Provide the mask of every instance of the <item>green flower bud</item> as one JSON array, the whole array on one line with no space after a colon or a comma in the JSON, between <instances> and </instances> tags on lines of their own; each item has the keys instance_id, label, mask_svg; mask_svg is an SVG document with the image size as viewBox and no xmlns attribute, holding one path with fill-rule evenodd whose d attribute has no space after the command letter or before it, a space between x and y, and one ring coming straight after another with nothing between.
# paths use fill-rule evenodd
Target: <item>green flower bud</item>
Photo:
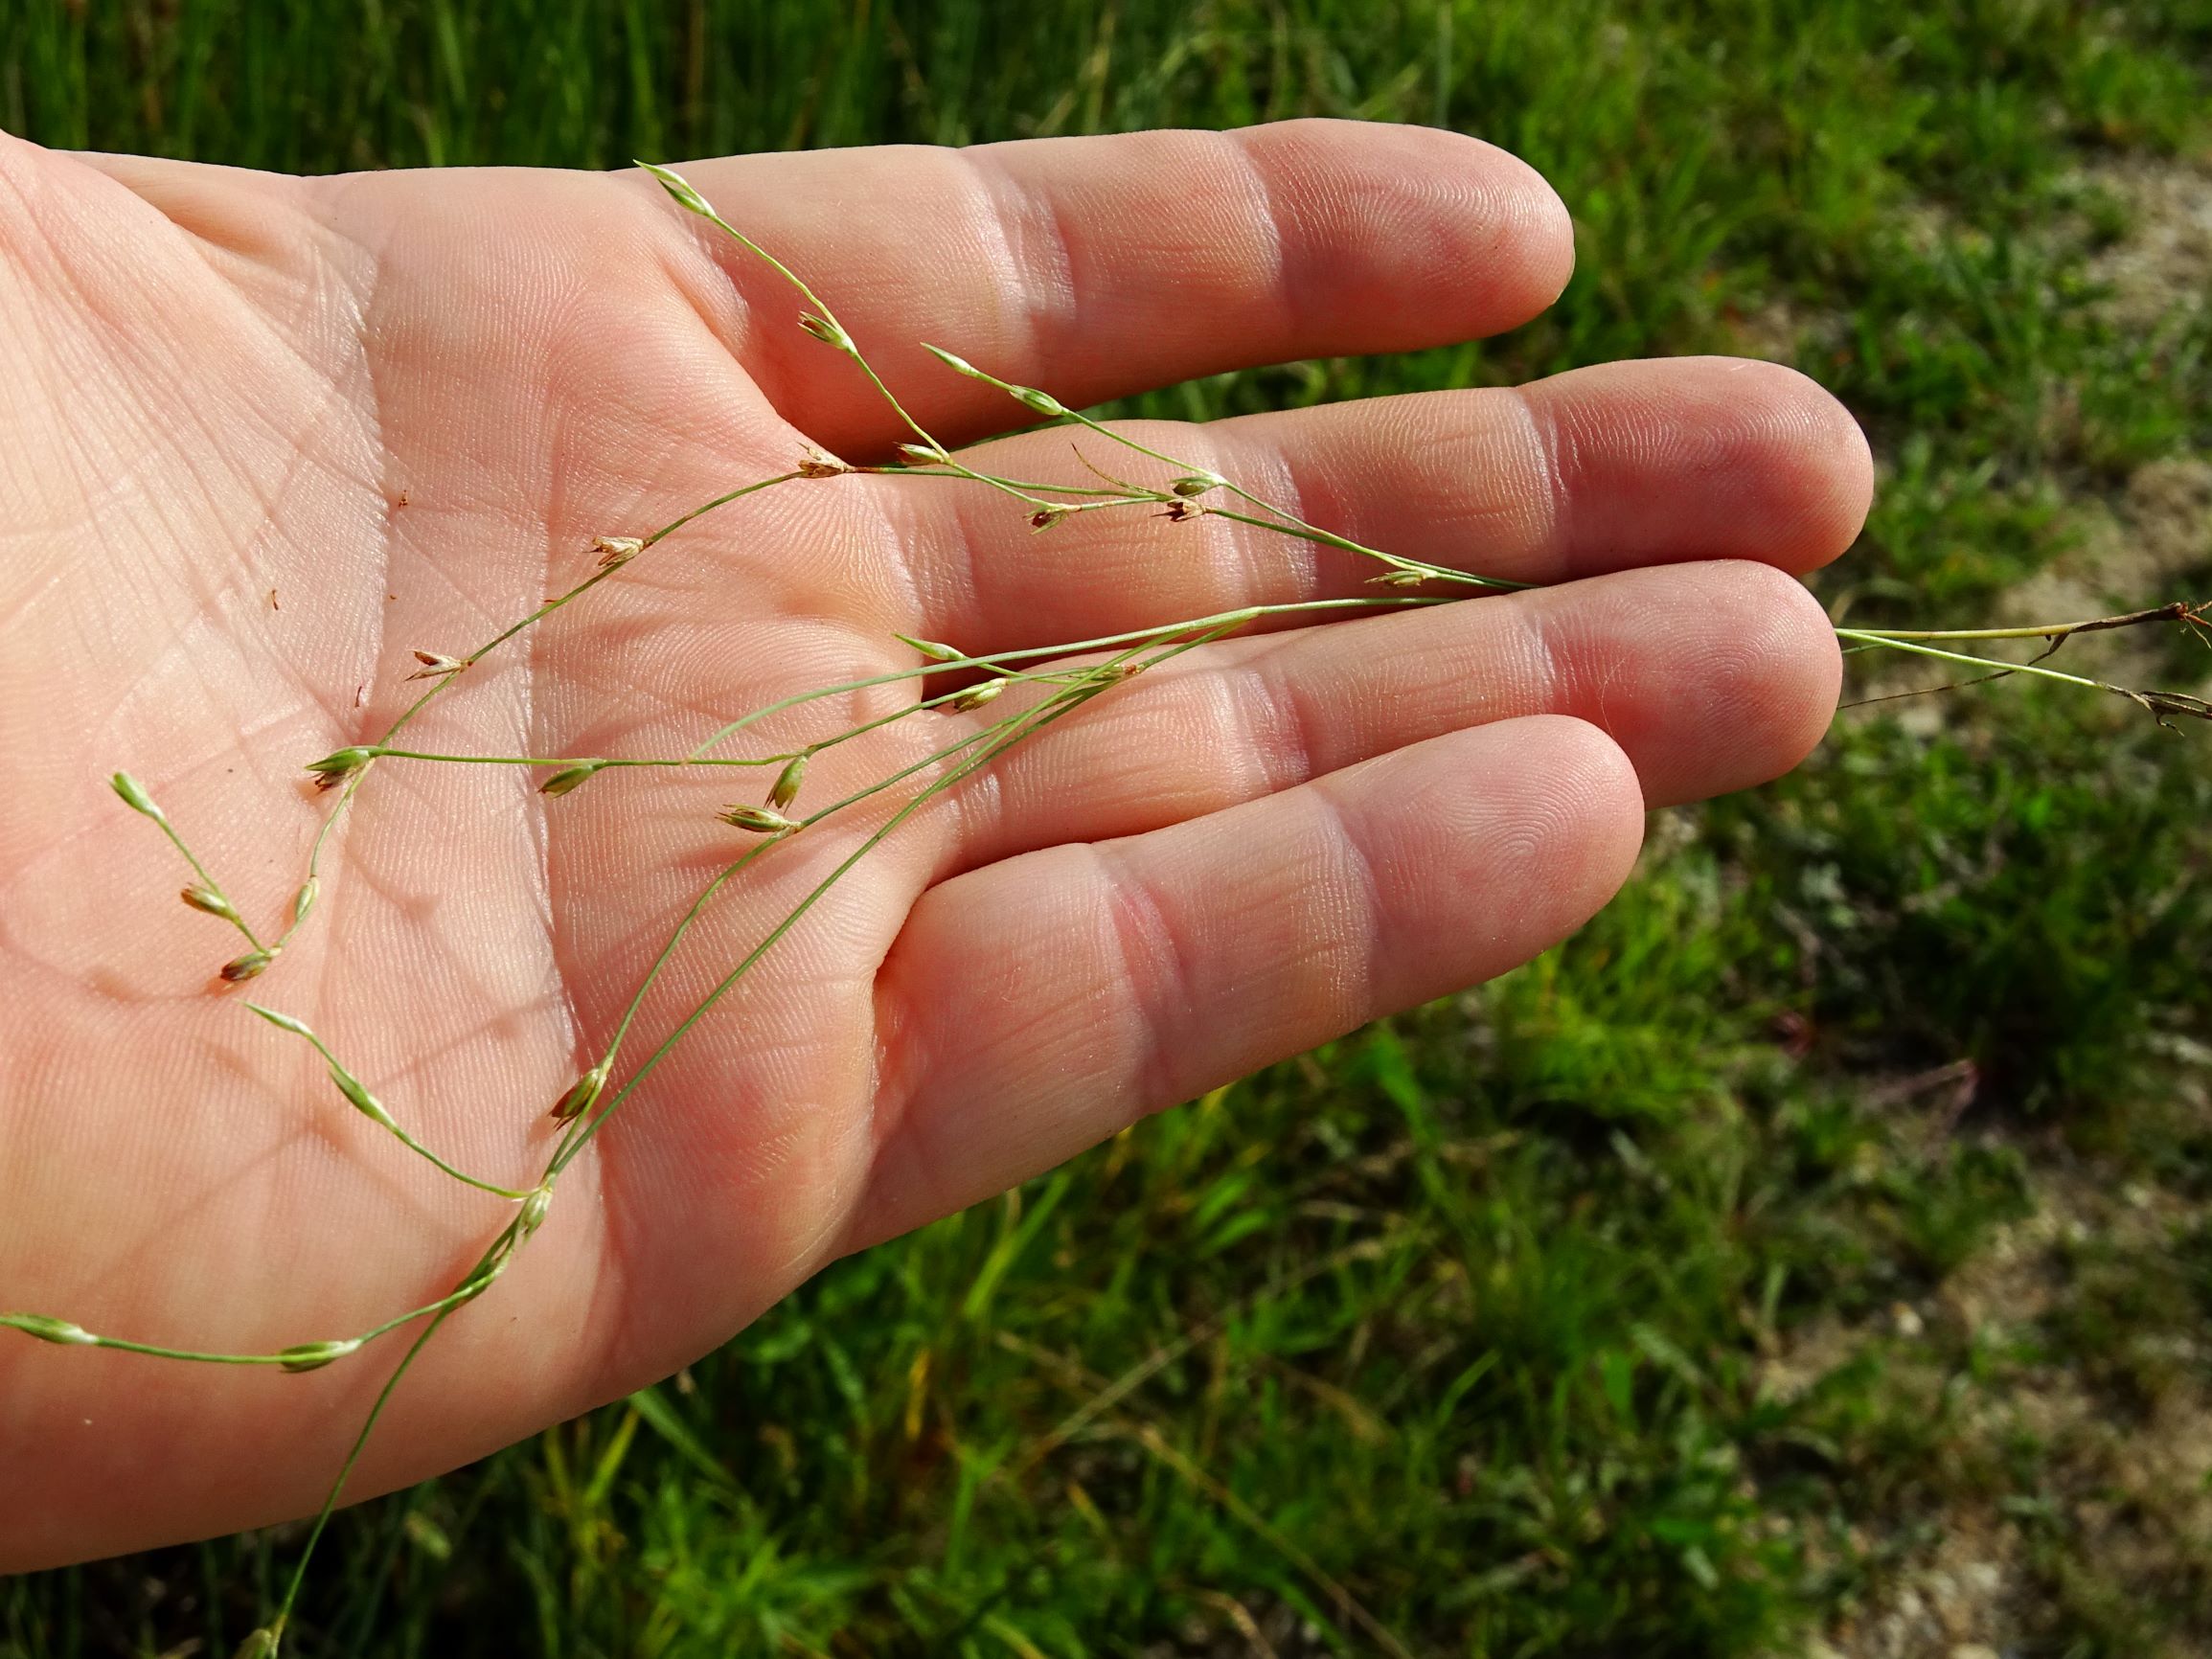
<instances>
[{"instance_id":1,"label":"green flower bud","mask_svg":"<svg viewBox=\"0 0 2212 1659\"><path fill-rule=\"evenodd\" d=\"M952 698L947 706L954 711L967 712L983 707L1002 694L1010 681L1002 678L993 678L983 682Z\"/></svg>"},{"instance_id":2,"label":"green flower bud","mask_svg":"<svg viewBox=\"0 0 2212 1659\"><path fill-rule=\"evenodd\" d=\"M237 911L226 898L204 884L195 883L181 889L180 898L186 905L195 910L228 920L237 921Z\"/></svg>"},{"instance_id":3,"label":"green flower bud","mask_svg":"<svg viewBox=\"0 0 2212 1659\"><path fill-rule=\"evenodd\" d=\"M111 786L122 800L133 809L157 821L166 821L164 812L150 798L142 784L125 772L118 771L111 776Z\"/></svg>"},{"instance_id":4,"label":"green flower bud","mask_svg":"<svg viewBox=\"0 0 2212 1659\"><path fill-rule=\"evenodd\" d=\"M607 762L596 760L562 768L550 776L539 786L539 793L551 797L563 796L578 788L603 768Z\"/></svg>"},{"instance_id":5,"label":"green flower bud","mask_svg":"<svg viewBox=\"0 0 2212 1659\"><path fill-rule=\"evenodd\" d=\"M292 1374L300 1374L318 1370L356 1352L362 1346L358 1338L333 1341L312 1342L282 1350L279 1356L284 1371Z\"/></svg>"},{"instance_id":6,"label":"green flower bud","mask_svg":"<svg viewBox=\"0 0 2212 1659\"><path fill-rule=\"evenodd\" d=\"M1059 399L1038 389L1026 387L1011 387L1011 393L1015 398L1035 413L1047 418L1060 418L1070 413Z\"/></svg>"},{"instance_id":7,"label":"green flower bud","mask_svg":"<svg viewBox=\"0 0 2212 1659\"><path fill-rule=\"evenodd\" d=\"M519 1215L518 1239L526 1239L534 1235L542 1225L550 1209L552 1191L549 1186L541 1186L532 1192L524 1201Z\"/></svg>"},{"instance_id":8,"label":"green flower bud","mask_svg":"<svg viewBox=\"0 0 2212 1659\"><path fill-rule=\"evenodd\" d=\"M397 1125L388 1112L360 1081L333 1062L329 1069L332 1080L357 1111L381 1126L396 1130Z\"/></svg>"},{"instance_id":9,"label":"green flower bud","mask_svg":"<svg viewBox=\"0 0 2212 1659\"><path fill-rule=\"evenodd\" d=\"M358 770L375 758L371 749L359 746L348 746L308 764L305 769L316 774L323 786L328 786L339 779Z\"/></svg>"},{"instance_id":10,"label":"green flower bud","mask_svg":"<svg viewBox=\"0 0 2212 1659\"><path fill-rule=\"evenodd\" d=\"M73 1346L92 1346L97 1344L97 1338L78 1325L47 1316L23 1313L0 1314L0 1325L10 1326L35 1339L58 1345Z\"/></svg>"},{"instance_id":11,"label":"green flower bud","mask_svg":"<svg viewBox=\"0 0 2212 1659\"><path fill-rule=\"evenodd\" d=\"M715 212L694 186L673 170L657 165L639 161L637 165L653 176L678 204L687 210L703 217L715 218Z\"/></svg>"},{"instance_id":12,"label":"green flower bud","mask_svg":"<svg viewBox=\"0 0 2212 1659\"><path fill-rule=\"evenodd\" d=\"M589 1110L604 1089L608 1074L606 1063L603 1063L582 1074L559 1100L551 1114L555 1121L566 1123Z\"/></svg>"},{"instance_id":13,"label":"green flower bud","mask_svg":"<svg viewBox=\"0 0 2212 1659\"><path fill-rule=\"evenodd\" d=\"M313 909L319 897L319 877L309 876L296 892L292 906L292 918L294 927L304 923Z\"/></svg>"},{"instance_id":14,"label":"green flower bud","mask_svg":"<svg viewBox=\"0 0 2212 1659\"><path fill-rule=\"evenodd\" d=\"M794 830L801 827L796 822L770 808L743 804L733 804L717 815L719 821L736 828L758 833L782 833Z\"/></svg>"},{"instance_id":15,"label":"green flower bud","mask_svg":"<svg viewBox=\"0 0 2212 1659\"><path fill-rule=\"evenodd\" d=\"M851 353L855 352L854 343L845 330L833 321L810 312L801 313L799 323L802 330L814 338L838 350Z\"/></svg>"},{"instance_id":16,"label":"green flower bud","mask_svg":"<svg viewBox=\"0 0 2212 1659\"><path fill-rule=\"evenodd\" d=\"M895 632L894 637L917 651L928 660L939 662L951 662L964 660L965 653L949 646Z\"/></svg>"},{"instance_id":17,"label":"green flower bud","mask_svg":"<svg viewBox=\"0 0 2212 1659\"><path fill-rule=\"evenodd\" d=\"M314 1034L306 1023L295 1017L245 1000L242 1005L245 1009L280 1029L311 1041Z\"/></svg>"},{"instance_id":18,"label":"green flower bud","mask_svg":"<svg viewBox=\"0 0 2212 1659\"><path fill-rule=\"evenodd\" d=\"M803 784L808 766L808 757L802 754L793 758L781 770L770 791L767 804L778 810L789 807L796 798Z\"/></svg>"}]
</instances>

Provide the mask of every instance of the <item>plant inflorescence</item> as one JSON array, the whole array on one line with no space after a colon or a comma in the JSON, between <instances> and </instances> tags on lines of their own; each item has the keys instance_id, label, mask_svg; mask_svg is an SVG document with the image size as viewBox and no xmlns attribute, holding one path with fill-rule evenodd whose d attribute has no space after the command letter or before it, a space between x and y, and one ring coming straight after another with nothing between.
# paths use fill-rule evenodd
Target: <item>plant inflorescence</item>
<instances>
[{"instance_id":1,"label":"plant inflorescence","mask_svg":"<svg viewBox=\"0 0 2212 1659\"><path fill-rule=\"evenodd\" d=\"M1077 451L1091 478L1081 484L1027 482L978 469L939 441L900 402L833 311L803 279L724 219L680 174L648 164L671 197L769 264L802 297L801 329L860 370L911 434L894 465L855 465L810 445L784 471L730 489L645 534L598 536L587 575L463 656L418 649L410 679L424 686L375 740L342 747L306 764L317 786L331 794L281 928L256 931L147 789L126 772L113 774L114 792L169 838L193 871L182 902L233 927L246 947L217 970L233 985L269 973L316 911L331 833L374 774L391 763L519 766L539 774L537 793L556 801L623 768L681 768L770 779L762 799L727 803L714 816L745 838L681 916L635 989L604 1048L549 1107L560 1132L535 1185L512 1189L461 1170L417 1138L308 1023L262 1001L246 1001L248 1011L315 1050L339 1099L442 1172L509 1207L479 1258L443 1295L344 1338L308 1340L267 1353L211 1352L144 1344L37 1312L0 1312L0 1326L55 1345L106 1349L186 1362L312 1372L351 1359L387 1336L414 1332L336 1472L273 1618L239 1651L263 1659L278 1652L318 1541L394 1392L444 1323L492 1287L546 1219L562 1174L688 1034L850 871L906 822L1025 739L1148 670L1267 618L1302 619L1437 604L1526 585L1401 557L1314 525L1216 471L1157 450L1038 389L1003 380L946 349L927 347L948 370L996 388L1027 413L1130 452L1157 483L1122 478ZM706 513L765 490L861 474L964 481L1003 494L1038 533L1083 513L1144 511L1177 524L1213 516L1350 552L1375 564L1372 595L1254 605L1092 639L983 654L900 634L918 661L905 669L807 690L728 720L683 754L612 756L450 753L409 747L400 739L421 715L510 643L622 573L643 555ZM702 915L753 864L826 820L889 795L881 820L774 922L642 1058L623 1069L641 1009ZM2022 627L1942 630L1836 628L1846 652L1897 651L1973 672L1963 684L2020 673L2124 696L2167 724L2176 716L2212 718L2212 704L2184 693L2132 689L2048 667L2045 660L2078 633L2176 622L2212 639L2206 606L2175 602L2121 615ZM809 801L809 763L820 754L887 727L942 712L965 716L924 753L830 801ZM923 693L840 731L804 742L737 754L725 747L765 720L805 704L905 684ZM2036 658L2013 662L1982 653L2000 641L2041 641ZM950 676L954 689L932 693L925 682Z\"/></svg>"}]
</instances>

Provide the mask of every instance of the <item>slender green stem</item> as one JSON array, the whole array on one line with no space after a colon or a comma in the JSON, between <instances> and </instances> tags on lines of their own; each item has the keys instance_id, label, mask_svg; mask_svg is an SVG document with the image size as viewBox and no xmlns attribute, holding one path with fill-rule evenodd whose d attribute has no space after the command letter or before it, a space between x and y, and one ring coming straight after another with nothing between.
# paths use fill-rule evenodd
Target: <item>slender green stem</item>
<instances>
[{"instance_id":1,"label":"slender green stem","mask_svg":"<svg viewBox=\"0 0 2212 1659\"><path fill-rule=\"evenodd\" d=\"M530 1191L513 1189L467 1174L422 1144L391 1117L312 1029L297 1019L250 1002L243 1006L271 1024L307 1041L329 1065L333 1079L353 1102L357 1110L393 1135L399 1143L460 1183L511 1201L520 1202L532 1196Z\"/></svg>"},{"instance_id":2,"label":"slender green stem","mask_svg":"<svg viewBox=\"0 0 2212 1659\"><path fill-rule=\"evenodd\" d=\"M598 1111L587 1125L559 1156L549 1173L557 1174L573 1160L669 1054L740 979L801 920L845 875L895 830L947 788L983 766L1031 732L1071 711L1106 687L1073 687L1008 724L1017 729L924 789L867 837L821 880L740 962L670 1034L624 1085Z\"/></svg>"},{"instance_id":3,"label":"slender green stem","mask_svg":"<svg viewBox=\"0 0 2212 1659\"><path fill-rule=\"evenodd\" d=\"M297 1560L270 1629L273 1638L280 1642L298 1602L309 1567L331 1519L354 1470L398 1387L455 1307L450 1306L440 1309L412 1344L379 1392L325 1498Z\"/></svg>"},{"instance_id":4,"label":"slender green stem","mask_svg":"<svg viewBox=\"0 0 2212 1659\"><path fill-rule=\"evenodd\" d=\"M771 716L815 700L940 673L977 669L990 671L1007 664L1073 655L1197 629L1217 628L1224 632L1265 618L1347 609L1405 608L1453 602L1440 596L1408 595L1304 601L1252 605L1185 622L1061 644L937 661L795 693L763 706L722 725L692 752L700 756L736 733Z\"/></svg>"},{"instance_id":5,"label":"slender green stem","mask_svg":"<svg viewBox=\"0 0 2212 1659\"><path fill-rule=\"evenodd\" d=\"M267 949L201 861L193 852L165 814L155 816L154 821L164 834L183 856L197 876L201 885L223 904L226 913L221 917L240 932L256 951Z\"/></svg>"},{"instance_id":6,"label":"slender green stem","mask_svg":"<svg viewBox=\"0 0 2212 1659\"><path fill-rule=\"evenodd\" d=\"M464 670L438 677L386 727L376 746L383 747L464 674L521 632L588 593L624 567L619 564L600 568L566 591L551 599L495 635L463 658ZM805 474L795 469L738 487L676 517L640 540L641 552L712 511L755 493L801 478ZM352 772L311 843L307 873L308 881L319 880L320 863L328 839L373 767L373 761ZM304 924L306 917L295 915L273 948L281 950Z\"/></svg>"},{"instance_id":7,"label":"slender green stem","mask_svg":"<svg viewBox=\"0 0 2212 1659\"><path fill-rule=\"evenodd\" d=\"M2018 672L2100 691L2118 691L2106 683L2030 663L2015 663L1947 650L1901 638L1877 634L1863 630L1837 628L1835 633L1840 639L1923 656L2008 672Z\"/></svg>"}]
</instances>

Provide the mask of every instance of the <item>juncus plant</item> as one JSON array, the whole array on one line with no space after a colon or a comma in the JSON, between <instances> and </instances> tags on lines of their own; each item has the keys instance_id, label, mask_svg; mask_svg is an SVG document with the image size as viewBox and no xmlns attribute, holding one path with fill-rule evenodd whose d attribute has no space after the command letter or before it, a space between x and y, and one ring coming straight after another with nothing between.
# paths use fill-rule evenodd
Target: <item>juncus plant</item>
<instances>
[{"instance_id":1,"label":"juncus plant","mask_svg":"<svg viewBox=\"0 0 2212 1659\"><path fill-rule=\"evenodd\" d=\"M1001 396L1015 420L1052 422L1065 440L1066 471L1058 481L1009 475L939 437L902 400L829 302L673 170L647 166L671 198L788 284L797 333L862 376L905 433L896 462L853 465L816 443L798 446L782 468L741 482L651 528L613 525L582 548L559 591L473 645L443 639L409 643L408 694L374 736L307 759L303 769L325 807L281 916L257 929L153 793L128 771L112 775L113 793L175 845L190 872L182 903L230 927L243 945L216 969L225 983L256 982L243 1009L306 1049L328 1082L327 1109L360 1116L399 1153L424 1161L485 1208L478 1252L432 1297L342 1334L309 1333L267 1352L203 1352L95 1329L49 1312L0 1312L0 1325L57 1347L112 1350L158 1359L308 1375L399 1351L365 1409L271 1622L249 1638L245 1652L279 1652L320 1536L403 1378L437 1334L510 1273L559 1206L562 1177L718 1008L903 829L930 813L959 812L1015 752L1153 673L1240 636L1307 621L1429 610L1533 585L1370 546L1271 491L1065 404L1049 391L1002 377L947 345L927 344L942 369ZM990 649L898 632L878 643L898 666L823 682L761 704L702 716L690 742L660 752L485 752L426 743L414 734L423 716L599 593L651 580L662 559L682 557L680 534L709 514L774 492L845 489L858 478L974 493L987 509L1044 538L1101 516L1150 519L1162 542L1214 519L1261 534L1261 545L1319 547L1369 569L1360 592L1252 603L1056 643ZM549 814L603 799L640 772L696 783L696 813L722 838L722 850L628 989L604 1037L556 1089L499 1107L549 1125L542 1159L529 1180L499 1181L417 1133L405 1091L376 1090L313 1023L283 1006L285 960L331 906L322 902L325 859L344 817L385 781L422 767L521 770ZM2164 624L2205 630L2205 609L2178 601L2123 614L2018 627L1914 630L1836 627L1842 649L1928 658L1964 677L2030 676L2127 698L2159 720L2212 717L2212 708L2191 693L2133 689L2053 667L2047 659L2078 634ZM750 884L775 880L789 866L767 925L736 945L711 929L718 902ZM678 968L704 992L656 1021L656 995ZM1991 654L2007 641L2041 648L2027 661ZM439 1084L434 1064L412 1075L422 1089ZM728 952L702 975L700 954Z\"/></svg>"}]
</instances>

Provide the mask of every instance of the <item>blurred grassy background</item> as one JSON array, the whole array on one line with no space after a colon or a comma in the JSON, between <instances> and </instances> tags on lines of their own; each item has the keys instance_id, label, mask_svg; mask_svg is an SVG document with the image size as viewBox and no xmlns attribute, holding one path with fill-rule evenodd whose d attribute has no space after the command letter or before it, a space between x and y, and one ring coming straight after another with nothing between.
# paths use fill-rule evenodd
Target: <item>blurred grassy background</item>
<instances>
[{"instance_id":1,"label":"blurred grassy background","mask_svg":"<svg viewBox=\"0 0 2212 1659\"><path fill-rule=\"evenodd\" d=\"M2180 1655L2212 1651L2212 891L2207 736L2017 682L1852 711L1805 772L1757 795L1655 818L1641 880L1599 921L1530 969L1157 1119L1025 1191L832 1270L714 1359L658 1390L341 1521L294 1649L303 1655L1179 1654ZM0 0L0 124L37 140L300 170L500 161L592 167L746 148L977 139L1323 114L1451 124L1511 147L1549 173L1577 216L1582 266L1552 317L1501 341L1390 361L1308 363L1184 386L1146 402L1188 415L1535 375L1612 356L1722 349L1790 359L1844 396L1876 439L1883 490L1862 545L1819 586L1839 612L1978 625L2204 595L2212 570L2212 2L1540 0L365 0L356 8L207 0ZM251 1626L299 1534L285 1530L0 1584L0 1656L220 1654ZM2183 641L2107 643L2134 676L2199 691L2212 659Z\"/></svg>"}]
</instances>

